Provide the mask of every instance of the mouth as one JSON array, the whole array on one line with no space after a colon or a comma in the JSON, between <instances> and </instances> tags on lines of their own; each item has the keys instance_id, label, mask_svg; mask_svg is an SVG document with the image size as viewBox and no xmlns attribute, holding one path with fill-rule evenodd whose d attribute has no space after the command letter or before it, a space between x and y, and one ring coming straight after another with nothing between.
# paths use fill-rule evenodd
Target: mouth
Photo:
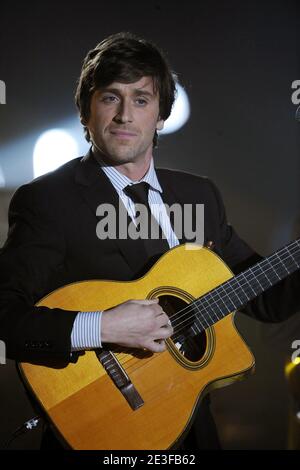
<instances>
[{"instance_id":1,"label":"mouth","mask_svg":"<svg viewBox=\"0 0 300 470\"><path fill-rule=\"evenodd\" d=\"M130 139L134 137L136 137L137 134L129 131L121 130L114 130L109 132L116 137L122 139Z\"/></svg>"}]
</instances>

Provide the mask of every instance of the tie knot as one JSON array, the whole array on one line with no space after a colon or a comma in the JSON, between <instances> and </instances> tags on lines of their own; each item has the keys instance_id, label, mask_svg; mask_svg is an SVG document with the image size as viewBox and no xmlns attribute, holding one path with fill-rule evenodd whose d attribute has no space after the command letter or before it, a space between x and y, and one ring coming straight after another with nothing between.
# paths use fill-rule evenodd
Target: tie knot
<instances>
[{"instance_id":1,"label":"tie knot","mask_svg":"<svg viewBox=\"0 0 300 470\"><path fill-rule=\"evenodd\" d=\"M149 185L148 183L143 181L143 182L138 183L126 186L124 189L125 194L126 194L131 198L134 203L138 203L143 204L149 207L148 200Z\"/></svg>"}]
</instances>

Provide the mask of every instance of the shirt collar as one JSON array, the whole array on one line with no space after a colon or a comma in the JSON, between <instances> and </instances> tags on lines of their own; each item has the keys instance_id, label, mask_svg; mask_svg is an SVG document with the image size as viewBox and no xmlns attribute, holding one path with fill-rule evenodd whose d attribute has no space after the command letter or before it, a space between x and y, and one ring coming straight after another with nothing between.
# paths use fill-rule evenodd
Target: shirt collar
<instances>
[{"instance_id":1,"label":"shirt collar","mask_svg":"<svg viewBox=\"0 0 300 470\"><path fill-rule=\"evenodd\" d=\"M118 193L122 192L126 186L131 185L138 182L132 180L125 175L120 172L113 166L109 166L103 161L99 155L94 156L100 165L101 169L106 175L109 179L115 188ZM154 165L153 157L151 157L150 165L148 170L142 179L138 181L139 182L145 181L149 184L151 189L158 191L162 194L162 188L158 180Z\"/></svg>"}]
</instances>

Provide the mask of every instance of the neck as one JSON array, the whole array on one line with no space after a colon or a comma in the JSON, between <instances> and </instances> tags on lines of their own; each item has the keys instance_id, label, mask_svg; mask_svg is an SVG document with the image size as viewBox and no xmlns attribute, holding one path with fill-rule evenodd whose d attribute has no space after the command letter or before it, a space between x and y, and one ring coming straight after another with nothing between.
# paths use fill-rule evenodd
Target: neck
<instances>
[{"instance_id":1,"label":"neck","mask_svg":"<svg viewBox=\"0 0 300 470\"><path fill-rule=\"evenodd\" d=\"M147 159L140 162L130 162L123 164L115 165L115 168L121 173L133 181L138 181L143 178L149 169L151 161L151 158Z\"/></svg>"},{"instance_id":2,"label":"neck","mask_svg":"<svg viewBox=\"0 0 300 470\"><path fill-rule=\"evenodd\" d=\"M152 157L152 153L148 153L142 158L135 161L131 162L120 163L110 159L106 155L101 152L93 145L93 152L96 158L97 158L104 162L107 166L112 166L118 171L133 181L138 181L143 178L149 169Z\"/></svg>"}]
</instances>

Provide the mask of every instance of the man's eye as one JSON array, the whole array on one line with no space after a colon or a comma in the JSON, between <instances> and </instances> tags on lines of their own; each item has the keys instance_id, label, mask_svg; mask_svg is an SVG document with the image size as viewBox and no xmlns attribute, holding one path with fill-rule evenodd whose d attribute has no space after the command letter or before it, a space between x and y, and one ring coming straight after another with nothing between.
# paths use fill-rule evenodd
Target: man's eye
<instances>
[{"instance_id":1,"label":"man's eye","mask_svg":"<svg viewBox=\"0 0 300 470\"><path fill-rule=\"evenodd\" d=\"M146 100L142 98L137 98L136 103L137 101L137 104L142 106L147 104L147 100Z\"/></svg>"},{"instance_id":2,"label":"man's eye","mask_svg":"<svg viewBox=\"0 0 300 470\"><path fill-rule=\"evenodd\" d=\"M113 102L117 99L116 96L111 95L107 95L102 97L102 101L105 102L109 103Z\"/></svg>"}]
</instances>

